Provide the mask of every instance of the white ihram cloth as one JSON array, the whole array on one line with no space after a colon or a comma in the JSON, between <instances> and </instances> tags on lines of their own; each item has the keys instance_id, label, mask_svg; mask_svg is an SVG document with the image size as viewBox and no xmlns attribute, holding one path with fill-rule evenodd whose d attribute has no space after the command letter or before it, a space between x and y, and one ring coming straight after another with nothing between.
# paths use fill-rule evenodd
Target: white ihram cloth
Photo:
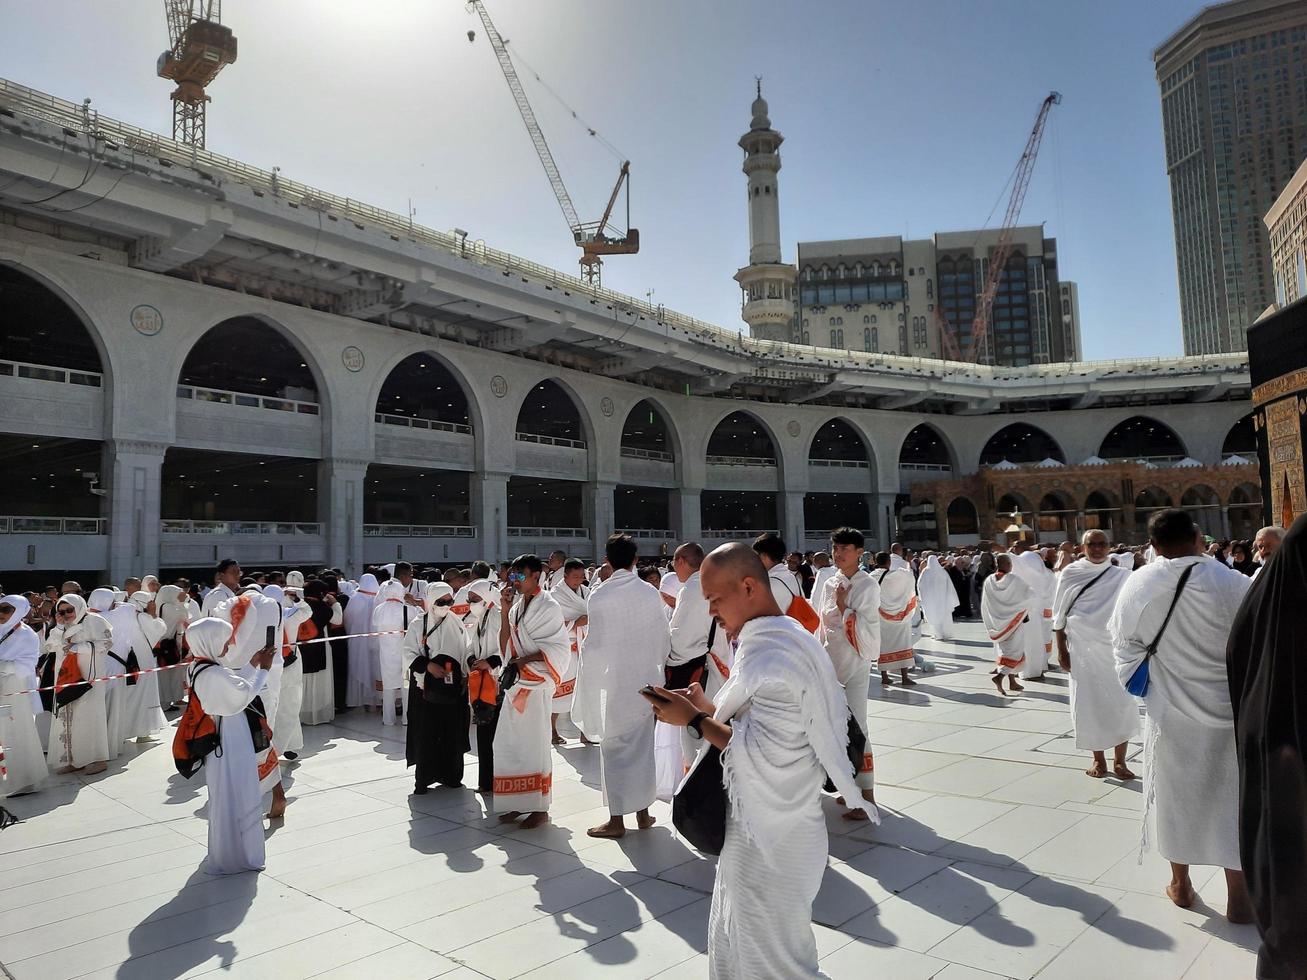
<instances>
[{"instance_id":1,"label":"white ihram cloth","mask_svg":"<svg viewBox=\"0 0 1307 980\"><path fill-rule=\"evenodd\" d=\"M1104 751L1137 736L1139 713L1135 699L1125 691L1117 676L1108 625L1119 592L1131 573L1106 560L1096 564L1082 557L1059 572L1054 604L1053 629L1065 632L1071 662L1070 707L1077 748L1092 751Z\"/></svg>"},{"instance_id":2,"label":"white ihram cloth","mask_svg":"<svg viewBox=\"0 0 1307 980\"><path fill-rule=\"evenodd\" d=\"M571 590L562 580L549 591L560 607L568 633L572 655L568 670L554 691L552 713L559 714L573 710L578 675L589 626L576 626L576 621L587 615L587 605L591 590L583 584L577 591Z\"/></svg>"},{"instance_id":3,"label":"white ihram cloth","mask_svg":"<svg viewBox=\"0 0 1307 980\"><path fill-rule=\"evenodd\" d=\"M233 628L233 640L224 657L224 663L234 670L243 671L255 653L266 645L268 634L272 631L274 645L278 642L277 629L281 623L281 607L278 601L251 587L235 598L222 601L214 610L214 616L231 624ZM276 748L271 742L272 723L276 716L284 664L278 649L257 693L263 707L266 730L270 743L267 749L255 759L257 777L261 793L271 792L281 781Z\"/></svg>"},{"instance_id":4,"label":"white ihram cloth","mask_svg":"<svg viewBox=\"0 0 1307 980\"><path fill-rule=\"evenodd\" d=\"M689 662L707 653L703 678L701 685L708 699L712 700L729 677L733 653L724 628L713 629L708 601L703 595L699 570L695 570L682 586L670 622L670 651L666 664L673 666ZM655 731L656 755L659 773L659 799L669 800L702 743L685 728L680 729L657 722ZM708 643L710 633L714 639L710 650Z\"/></svg>"},{"instance_id":5,"label":"white ihram cloth","mask_svg":"<svg viewBox=\"0 0 1307 980\"><path fill-rule=\"evenodd\" d=\"M926 621L937 639L950 639L953 635L953 612L961 603L955 586L947 571L933 553L927 559L925 568L921 572L917 581L917 591Z\"/></svg>"},{"instance_id":6,"label":"white ihram cloth","mask_svg":"<svg viewBox=\"0 0 1307 980\"><path fill-rule=\"evenodd\" d=\"M378 674L382 689L380 693L383 725L391 726L395 724L397 700L407 688L403 650L403 635L414 615L421 617L421 610L406 604L404 586L394 578L381 585L373 608L371 630L386 634L376 637Z\"/></svg>"},{"instance_id":7,"label":"white ihram cloth","mask_svg":"<svg viewBox=\"0 0 1307 980\"><path fill-rule=\"evenodd\" d=\"M1022 579L1032 590L1028 603L1029 623L1025 629L1026 663L1021 673L1024 678L1039 678L1047 669L1052 648L1052 607L1057 578L1047 567L1037 552L1027 551L1016 557L1013 562L1013 574Z\"/></svg>"},{"instance_id":8,"label":"white ihram cloth","mask_svg":"<svg viewBox=\"0 0 1307 980\"><path fill-rule=\"evenodd\" d=\"M670 651L669 627L660 592L629 569L618 569L589 599L589 628L572 719L590 739L600 741L602 791L610 813L616 816L647 809L655 799L654 717L648 701L638 692L648 685L660 686L664 678L663 669Z\"/></svg>"},{"instance_id":9,"label":"white ihram cloth","mask_svg":"<svg viewBox=\"0 0 1307 980\"><path fill-rule=\"evenodd\" d=\"M816 605L822 624L820 628L821 640L839 683L843 686L847 709L857 721L864 735L868 734L867 702L872 663L878 662L881 643L880 588L877 582L860 569L850 578L838 570L826 580ZM856 777L857 785L864 790L874 788L874 759L869 736L864 758ZM842 615L838 609L837 592L841 586L847 586L846 609Z\"/></svg>"},{"instance_id":10,"label":"white ihram cloth","mask_svg":"<svg viewBox=\"0 0 1307 980\"><path fill-rule=\"evenodd\" d=\"M1150 724L1145 750L1145 844L1150 810L1155 811L1157 848L1162 857L1174 863L1241 869L1238 830L1239 776L1232 710L1226 664L1226 645L1232 620L1249 585L1249 578L1207 555L1156 560L1132 573L1120 591L1109 625L1118 676L1124 685L1144 658L1146 648L1157 636L1185 566L1195 565L1150 665L1150 684L1144 701Z\"/></svg>"},{"instance_id":11,"label":"white ihram cloth","mask_svg":"<svg viewBox=\"0 0 1307 980\"><path fill-rule=\"evenodd\" d=\"M803 596L803 591L795 575L783 564L775 564L768 571L769 582L773 596L782 614L786 614L795 598Z\"/></svg>"},{"instance_id":12,"label":"white ihram cloth","mask_svg":"<svg viewBox=\"0 0 1307 980\"><path fill-rule=\"evenodd\" d=\"M917 607L914 576L908 569L890 569L877 572L873 576L879 587L880 647L878 666L881 671L909 668L914 662L912 623Z\"/></svg>"},{"instance_id":13,"label":"white ihram cloth","mask_svg":"<svg viewBox=\"0 0 1307 980\"><path fill-rule=\"evenodd\" d=\"M263 869L265 862L264 832L261 810L261 795L251 734L243 711L260 692L268 672L246 664L239 671L229 668L220 653L232 627L224 620L205 617L192 624L187 636L191 655L199 659L215 662L212 667L193 662L186 670L191 687L205 712L212 716L220 731L221 751L210 752L202 764L209 796L207 815L208 833L208 855L203 869L207 874L223 875Z\"/></svg>"},{"instance_id":14,"label":"white ihram cloth","mask_svg":"<svg viewBox=\"0 0 1307 980\"><path fill-rule=\"evenodd\" d=\"M157 666L153 650L165 629L163 622L143 612L154 594L139 592L132 597L133 601L118 605L105 616L113 631L113 642L110 661L116 672L125 672L129 654L134 653L139 668L143 670ZM128 685L126 678L113 684L122 686L117 702L121 709L116 718L111 710L110 725L122 740L147 737L167 726L167 720L162 712L156 674L141 674L136 677L136 683Z\"/></svg>"},{"instance_id":15,"label":"white ihram cloth","mask_svg":"<svg viewBox=\"0 0 1307 980\"><path fill-rule=\"evenodd\" d=\"M348 665L346 695L346 703L349 707L374 706L381 704L381 694L375 690L375 683L378 678L378 638L358 635L371 632L373 610L379 586L375 575L368 573L361 577L357 588L350 596L344 615L344 623L348 641Z\"/></svg>"},{"instance_id":16,"label":"white ihram cloth","mask_svg":"<svg viewBox=\"0 0 1307 980\"><path fill-rule=\"evenodd\" d=\"M300 714L304 697L303 661L296 647L291 646L297 639L300 626L311 616L311 609L302 598L290 596L277 586L267 586L264 591L267 596L277 601L281 608L281 629L276 659L282 662L282 674L275 715L271 716L273 741L279 753L300 751L304 745Z\"/></svg>"},{"instance_id":17,"label":"white ihram cloth","mask_svg":"<svg viewBox=\"0 0 1307 980\"><path fill-rule=\"evenodd\" d=\"M811 597L814 602L819 595L824 581L836 572L836 568L832 565L828 565L814 570L814 581L811 592Z\"/></svg>"},{"instance_id":18,"label":"white ihram cloth","mask_svg":"<svg viewBox=\"0 0 1307 980\"><path fill-rule=\"evenodd\" d=\"M0 742L8 772L6 781L0 782L0 798L37 789L47 776L48 770L34 716L42 710L39 696L17 693L37 687L36 665L40 655L40 638L23 620L30 613L30 603L23 596L7 595L0 601L15 608L8 621L0 627L0 695L0 709L9 708L8 717L0 710Z\"/></svg>"},{"instance_id":19,"label":"white ihram cloth","mask_svg":"<svg viewBox=\"0 0 1307 980\"><path fill-rule=\"evenodd\" d=\"M1001 674L1015 674L1021 671L1026 661L1027 652L1026 632L1032 628L1028 622L1032 591L1024 580L1011 573L996 572L985 578L981 600L981 616L990 640L994 643L997 672Z\"/></svg>"},{"instance_id":20,"label":"white ihram cloth","mask_svg":"<svg viewBox=\"0 0 1307 980\"><path fill-rule=\"evenodd\" d=\"M156 595L156 611L164 626L163 639L175 640L180 648L186 625L192 617L188 598L179 586L167 585L162 587ZM184 695L185 668L179 666L157 674L161 707L181 702Z\"/></svg>"},{"instance_id":21,"label":"white ihram cloth","mask_svg":"<svg viewBox=\"0 0 1307 980\"><path fill-rule=\"evenodd\" d=\"M529 598L518 596L509 612L509 639L504 651L505 659L543 652L544 660L519 665L519 679L504 697L493 744L494 768L494 812L522 811L529 812L547 811L552 798L552 753L550 721L554 688L568 669L571 657L570 642L560 607L546 589Z\"/></svg>"},{"instance_id":22,"label":"white ihram cloth","mask_svg":"<svg viewBox=\"0 0 1307 980\"><path fill-rule=\"evenodd\" d=\"M709 976L716 980L821 977L811 924L812 904L820 886L827 861L828 838L820 801L822 783L828 775L851 805L862 807L876 823L880 816L854 783L847 755L843 697L830 660L815 637L788 616L754 618L743 626L730 680L719 693L714 718L732 725L731 739L721 757L729 800L724 847L718 860L708 928Z\"/></svg>"},{"instance_id":23,"label":"white ihram cloth","mask_svg":"<svg viewBox=\"0 0 1307 980\"><path fill-rule=\"evenodd\" d=\"M911 572L911 564L899 554L891 553L890 558L890 570L896 570L905 569Z\"/></svg>"},{"instance_id":24,"label":"white ihram cloth","mask_svg":"<svg viewBox=\"0 0 1307 980\"><path fill-rule=\"evenodd\" d=\"M49 766L56 769L68 766L79 768L111 759L108 735L106 684L91 684L89 691L67 705L54 709L47 756ZM89 679L109 673L104 666L111 643L111 627L101 616L89 612L85 600L76 594L60 597L56 605L65 603L77 610L72 624L55 626L47 637L45 649L55 654L54 677L58 678L63 659L69 656L76 657L82 677ZM65 652L68 642L72 646Z\"/></svg>"},{"instance_id":25,"label":"white ihram cloth","mask_svg":"<svg viewBox=\"0 0 1307 980\"><path fill-rule=\"evenodd\" d=\"M223 584L218 584L204 594L201 612L204 617L212 617L215 609L223 602L235 598L236 594L232 589Z\"/></svg>"}]
</instances>

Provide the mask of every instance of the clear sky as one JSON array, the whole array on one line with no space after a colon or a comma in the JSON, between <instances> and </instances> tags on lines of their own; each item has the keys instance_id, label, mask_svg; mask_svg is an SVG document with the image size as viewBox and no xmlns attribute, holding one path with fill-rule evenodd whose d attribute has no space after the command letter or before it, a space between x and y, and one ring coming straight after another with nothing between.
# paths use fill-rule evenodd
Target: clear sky
<instances>
[{"instance_id":1,"label":"clear sky","mask_svg":"<svg viewBox=\"0 0 1307 980\"><path fill-rule=\"evenodd\" d=\"M641 229L642 252L605 263L605 284L732 328L741 327L734 271L748 260L741 136L748 126L755 75L761 75L774 126L786 137L780 181L784 254L792 262L797 241L895 234L915 236L982 225L998 200L1045 94L1055 88L1065 99L1054 109L1022 217L1058 239L1061 276L1078 282L1087 357L1179 354L1181 347L1173 235L1152 49L1200 8L1197 0L826 0L487 0L500 30L546 83L632 161L632 223ZM573 272L577 254L477 18L458 0L226 0L223 19L239 37L239 56L210 89L208 148L311 184L403 213L411 200L419 222L440 229L463 228L496 247ZM154 0L0 0L0 75L75 101L89 96L101 112L161 133L170 131L169 83L155 76L155 59L168 44L163 4ZM619 164L523 69L524 81L583 219L599 217Z\"/></svg>"}]
</instances>

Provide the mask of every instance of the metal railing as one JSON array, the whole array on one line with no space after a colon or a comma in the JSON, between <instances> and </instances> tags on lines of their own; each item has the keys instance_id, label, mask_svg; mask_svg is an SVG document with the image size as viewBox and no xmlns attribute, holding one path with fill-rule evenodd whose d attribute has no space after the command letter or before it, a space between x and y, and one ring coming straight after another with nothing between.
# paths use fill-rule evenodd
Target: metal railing
<instances>
[{"instance_id":1,"label":"metal railing","mask_svg":"<svg viewBox=\"0 0 1307 980\"><path fill-rule=\"evenodd\" d=\"M0 360L0 376L6 376L99 388L103 386L101 373L82 371L47 365L42 365L9 360Z\"/></svg>"},{"instance_id":2,"label":"metal railing","mask_svg":"<svg viewBox=\"0 0 1307 980\"><path fill-rule=\"evenodd\" d=\"M468 245L465 236L427 228L402 215L336 195L210 151L196 148L116 120L72 102L0 78L0 108L42 119L73 132L88 133L100 140L99 153L120 151L148 154L167 166L178 164L249 186L256 196L271 196L294 208L308 208L335 222L345 218L361 231L372 225L396 241L409 241L451 253L467 261L603 302L612 313L644 317L661 327L666 337L679 330L691 340L749 357L782 359L811 367L864 370L875 368L926 378L971 378L990 381L1035 380L1051 377L1134 375L1199 375L1248 370L1246 352L1187 358L1165 357L1038 365L1016 368L814 347L779 341L761 341L635 297L591 285L578 278L477 242Z\"/></svg>"},{"instance_id":3,"label":"metal railing","mask_svg":"<svg viewBox=\"0 0 1307 980\"><path fill-rule=\"evenodd\" d=\"M671 539L676 537L673 531L666 529L654 529L642 528L636 529L625 528L621 529L617 529L615 533L628 535L636 539Z\"/></svg>"},{"instance_id":4,"label":"metal railing","mask_svg":"<svg viewBox=\"0 0 1307 980\"><path fill-rule=\"evenodd\" d=\"M650 450L634 447L622 446L620 452L622 457L639 459L643 459L666 462L674 462L674 458L672 454L664 451Z\"/></svg>"},{"instance_id":5,"label":"metal railing","mask_svg":"<svg viewBox=\"0 0 1307 980\"><path fill-rule=\"evenodd\" d=\"M586 441L559 437L554 437L522 432L515 432L516 441L578 449L587 449Z\"/></svg>"},{"instance_id":6,"label":"metal railing","mask_svg":"<svg viewBox=\"0 0 1307 980\"><path fill-rule=\"evenodd\" d=\"M584 528L549 527L517 527L509 526L507 530L508 537L532 537L552 539L587 539L591 536L589 530Z\"/></svg>"},{"instance_id":7,"label":"metal railing","mask_svg":"<svg viewBox=\"0 0 1307 980\"><path fill-rule=\"evenodd\" d=\"M376 423L421 429L436 430L462 434L472 434L472 428L469 424L449 422L412 417L400 416L387 413L377 412L375 418Z\"/></svg>"},{"instance_id":8,"label":"metal railing","mask_svg":"<svg viewBox=\"0 0 1307 980\"><path fill-rule=\"evenodd\" d=\"M177 385L177 398L211 403L235 405L287 412L297 414L317 416L321 407L316 403L245 393L205 388L187 385Z\"/></svg>"},{"instance_id":9,"label":"metal railing","mask_svg":"<svg viewBox=\"0 0 1307 980\"><path fill-rule=\"evenodd\" d=\"M363 530L364 537L443 537L476 538L478 529L474 526L464 526L365 524Z\"/></svg>"},{"instance_id":10,"label":"metal railing","mask_svg":"<svg viewBox=\"0 0 1307 980\"><path fill-rule=\"evenodd\" d=\"M777 463L774 458L753 457L747 456L708 455L705 460L707 465L758 466L776 467Z\"/></svg>"},{"instance_id":11,"label":"metal railing","mask_svg":"<svg viewBox=\"0 0 1307 980\"><path fill-rule=\"evenodd\" d=\"M712 529L704 528L701 532L701 537L714 540L750 540L762 534L780 534L776 529Z\"/></svg>"},{"instance_id":12,"label":"metal railing","mask_svg":"<svg viewBox=\"0 0 1307 980\"><path fill-rule=\"evenodd\" d=\"M853 460L818 458L809 458L808 462L810 466L842 468L847 468L870 469L870 463L866 460Z\"/></svg>"},{"instance_id":13,"label":"metal railing","mask_svg":"<svg viewBox=\"0 0 1307 980\"><path fill-rule=\"evenodd\" d=\"M107 530L107 520L100 518L0 516L0 533L67 534L104 534Z\"/></svg>"},{"instance_id":14,"label":"metal railing","mask_svg":"<svg viewBox=\"0 0 1307 980\"><path fill-rule=\"evenodd\" d=\"M233 521L215 521L166 519L161 521L161 531L166 534L228 535L322 535L322 525L318 523L283 522Z\"/></svg>"},{"instance_id":15,"label":"metal railing","mask_svg":"<svg viewBox=\"0 0 1307 980\"><path fill-rule=\"evenodd\" d=\"M934 472L952 472L952 468L951 464L920 463L899 463L899 470Z\"/></svg>"}]
</instances>

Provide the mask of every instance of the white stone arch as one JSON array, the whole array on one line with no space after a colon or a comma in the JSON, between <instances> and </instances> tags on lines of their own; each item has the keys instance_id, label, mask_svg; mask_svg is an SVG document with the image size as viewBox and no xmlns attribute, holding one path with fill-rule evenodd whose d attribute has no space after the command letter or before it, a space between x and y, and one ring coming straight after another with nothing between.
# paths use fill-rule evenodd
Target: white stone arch
<instances>
[{"instance_id":1,"label":"white stone arch","mask_svg":"<svg viewBox=\"0 0 1307 980\"><path fill-rule=\"evenodd\" d=\"M594 481L602 448L599 445L596 424L584 399L574 385L558 373L541 372L526 376L520 391L509 391L513 402L511 415L513 431L507 435L516 444L516 426L527 399L536 386L545 381L553 382L568 396L577 412L586 445L587 467L587 480Z\"/></svg>"},{"instance_id":2,"label":"white stone arch","mask_svg":"<svg viewBox=\"0 0 1307 980\"><path fill-rule=\"evenodd\" d=\"M751 402L740 404L732 404L724 410L713 416L711 424L704 426L700 455L706 457L709 444L718 427L728 418L737 412L748 416L761 426L771 442L777 466L777 492L782 491L786 485L784 445L775 429L758 410L746 406L758 404Z\"/></svg>"},{"instance_id":3,"label":"white stone arch","mask_svg":"<svg viewBox=\"0 0 1307 980\"><path fill-rule=\"evenodd\" d=\"M473 456L475 468L482 471L485 467L485 454L487 413L476 388L470 384L467 370L448 356L438 351L429 343L418 343L404 346L393 352L380 364L370 381L369 398L370 411L375 412L383 386L397 367L411 357L419 355L430 356L449 372L460 386L468 406L474 444ZM372 424L372 416L369 416L369 428Z\"/></svg>"},{"instance_id":4,"label":"white stone arch","mask_svg":"<svg viewBox=\"0 0 1307 980\"><path fill-rule=\"evenodd\" d=\"M895 468L897 469L901 466L903 448L909 436L919 428L925 428L934 433L940 440L948 457L950 465L955 474L961 473L960 462L958 454L951 438L943 428L926 419L920 419L910 426L898 443L898 449L895 459Z\"/></svg>"},{"instance_id":5,"label":"white stone arch","mask_svg":"<svg viewBox=\"0 0 1307 980\"><path fill-rule=\"evenodd\" d=\"M868 493L875 490L881 469L880 462L871 433L852 415L841 412L833 412L818 419L807 442L805 458L811 458L812 448L818 432L832 420L838 420L844 423L856 434L860 441L870 468L870 480L868 486Z\"/></svg>"},{"instance_id":6,"label":"white stone arch","mask_svg":"<svg viewBox=\"0 0 1307 980\"><path fill-rule=\"evenodd\" d=\"M620 456L621 443L621 435L631 414L640 403L647 402L656 409L665 426L672 446L674 475L678 483L683 483L687 469L685 443L675 417L666 404L651 391L635 391L629 393L614 413L615 418L620 417L620 426L618 430L618 451Z\"/></svg>"}]
</instances>

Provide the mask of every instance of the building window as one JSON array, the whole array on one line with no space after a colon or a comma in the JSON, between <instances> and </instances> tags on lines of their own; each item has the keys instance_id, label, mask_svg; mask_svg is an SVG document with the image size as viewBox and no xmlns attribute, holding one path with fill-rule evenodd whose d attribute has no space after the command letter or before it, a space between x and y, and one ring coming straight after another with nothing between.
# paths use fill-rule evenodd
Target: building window
<instances>
[{"instance_id":1,"label":"building window","mask_svg":"<svg viewBox=\"0 0 1307 980\"><path fill-rule=\"evenodd\" d=\"M878 333L878 329L874 327L870 329L870 340L869 340L871 352L879 352Z\"/></svg>"},{"instance_id":2,"label":"building window","mask_svg":"<svg viewBox=\"0 0 1307 980\"><path fill-rule=\"evenodd\" d=\"M926 282L927 299L934 299L933 279L928 278Z\"/></svg>"},{"instance_id":3,"label":"building window","mask_svg":"<svg viewBox=\"0 0 1307 980\"><path fill-rule=\"evenodd\" d=\"M844 345L843 333L842 329L831 330L831 347L835 349L843 349Z\"/></svg>"},{"instance_id":4,"label":"building window","mask_svg":"<svg viewBox=\"0 0 1307 980\"><path fill-rule=\"evenodd\" d=\"M877 315L873 314L870 319L871 324L876 324L878 321Z\"/></svg>"},{"instance_id":5,"label":"building window","mask_svg":"<svg viewBox=\"0 0 1307 980\"><path fill-rule=\"evenodd\" d=\"M872 350L872 343L871 338L872 332L870 328L864 328L864 351L869 352Z\"/></svg>"}]
</instances>

